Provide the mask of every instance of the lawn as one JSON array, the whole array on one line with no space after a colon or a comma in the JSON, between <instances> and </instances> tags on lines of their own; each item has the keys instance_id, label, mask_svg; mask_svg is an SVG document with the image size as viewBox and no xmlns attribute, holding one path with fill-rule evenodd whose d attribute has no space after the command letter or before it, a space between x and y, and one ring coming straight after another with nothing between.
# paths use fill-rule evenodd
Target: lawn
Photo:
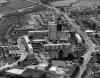
<instances>
[{"instance_id":1,"label":"lawn","mask_svg":"<svg viewBox=\"0 0 100 78\"><path fill-rule=\"evenodd\" d=\"M82 0L77 3L73 4L72 8L73 7L76 7L77 8L81 6L86 7L90 7L96 5L100 5L100 0L95 0L97 1L93 0L89 1L90 0Z\"/></svg>"}]
</instances>

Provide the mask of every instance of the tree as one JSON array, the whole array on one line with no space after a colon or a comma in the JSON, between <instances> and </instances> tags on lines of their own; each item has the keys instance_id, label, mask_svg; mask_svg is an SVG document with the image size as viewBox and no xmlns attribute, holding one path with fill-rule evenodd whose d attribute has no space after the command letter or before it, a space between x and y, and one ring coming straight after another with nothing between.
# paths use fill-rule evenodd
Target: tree
<instances>
[{"instance_id":1,"label":"tree","mask_svg":"<svg viewBox=\"0 0 100 78\"><path fill-rule=\"evenodd\" d=\"M59 53L59 59L61 60L63 57L63 50L60 50Z\"/></svg>"},{"instance_id":2,"label":"tree","mask_svg":"<svg viewBox=\"0 0 100 78\"><path fill-rule=\"evenodd\" d=\"M40 78L47 78L47 74L45 73L43 73L43 74L38 77Z\"/></svg>"},{"instance_id":3,"label":"tree","mask_svg":"<svg viewBox=\"0 0 100 78\"><path fill-rule=\"evenodd\" d=\"M32 77L34 76L30 75L26 78L34 78Z\"/></svg>"},{"instance_id":4,"label":"tree","mask_svg":"<svg viewBox=\"0 0 100 78\"><path fill-rule=\"evenodd\" d=\"M42 0L40 1L44 4L48 4L49 2L49 0Z\"/></svg>"},{"instance_id":5,"label":"tree","mask_svg":"<svg viewBox=\"0 0 100 78\"><path fill-rule=\"evenodd\" d=\"M62 7L59 9L64 12L65 12L65 9Z\"/></svg>"}]
</instances>

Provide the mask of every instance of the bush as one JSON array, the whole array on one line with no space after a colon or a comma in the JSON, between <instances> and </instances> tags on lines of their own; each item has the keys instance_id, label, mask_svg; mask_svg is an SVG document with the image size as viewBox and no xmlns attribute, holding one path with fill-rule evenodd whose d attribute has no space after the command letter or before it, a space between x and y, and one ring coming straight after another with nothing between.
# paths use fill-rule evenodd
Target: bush
<instances>
[{"instance_id":1,"label":"bush","mask_svg":"<svg viewBox=\"0 0 100 78\"><path fill-rule=\"evenodd\" d=\"M45 73L43 73L43 74L38 77L40 78L47 78L47 74Z\"/></svg>"}]
</instances>

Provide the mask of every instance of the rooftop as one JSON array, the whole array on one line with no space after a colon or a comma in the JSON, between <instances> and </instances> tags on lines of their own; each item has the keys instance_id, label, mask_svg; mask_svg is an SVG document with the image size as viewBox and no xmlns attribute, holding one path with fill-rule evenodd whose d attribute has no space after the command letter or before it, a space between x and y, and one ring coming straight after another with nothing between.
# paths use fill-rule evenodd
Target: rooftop
<instances>
[{"instance_id":1,"label":"rooftop","mask_svg":"<svg viewBox=\"0 0 100 78\"><path fill-rule=\"evenodd\" d=\"M26 70L20 69L13 69L5 71L11 73L16 74L21 74Z\"/></svg>"}]
</instances>

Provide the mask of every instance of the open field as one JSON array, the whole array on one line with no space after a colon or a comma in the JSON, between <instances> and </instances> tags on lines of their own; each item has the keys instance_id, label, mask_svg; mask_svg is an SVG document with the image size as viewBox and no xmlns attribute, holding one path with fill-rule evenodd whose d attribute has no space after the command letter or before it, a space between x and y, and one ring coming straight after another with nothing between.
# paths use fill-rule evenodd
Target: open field
<instances>
[{"instance_id":1,"label":"open field","mask_svg":"<svg viewBox=\"0 0 100 78\"><path fill-rule=\"evenodd\" d=\"M76 0L63 0L63 1L51 2L51 6L58 7L66 6L70 6L70 4L73 4L71 3L78 1Z\"/></svg>"},{"instance_id":2,"label":"open field","mask_svg":"<svg viewBox=\"0 0 100 78\"><path fill-rule=\"evenodd\" d=\"M93 0L89 1L91 0L81 0L77 3L73 4L72 8L73 7L77 7L75 8L82 7L89 7L97 5L100 5L100 0L95 0L97 1Z\"/></svg>"},{"instance_id":3,"label":"open field","mask_svg":"<svg viewBox=\"0 0 100 78\"><path fill-rule=\"evenodd\" d=\"M4 6L1 6L0 9L0 14L3 14L11 12L11 11L19 9L28 7L33 6L37 5L36 4L26 1L24 1L20 0L22 1L17 0L19 1L16 0L15 2L8 4ZM0 21L0 35L5 35L6 31L10 28L8 27L11 27L11 24L15 22L17 20L11 17L8 17L4 19L5 20Z\"/></svg>"}]
</instances>

